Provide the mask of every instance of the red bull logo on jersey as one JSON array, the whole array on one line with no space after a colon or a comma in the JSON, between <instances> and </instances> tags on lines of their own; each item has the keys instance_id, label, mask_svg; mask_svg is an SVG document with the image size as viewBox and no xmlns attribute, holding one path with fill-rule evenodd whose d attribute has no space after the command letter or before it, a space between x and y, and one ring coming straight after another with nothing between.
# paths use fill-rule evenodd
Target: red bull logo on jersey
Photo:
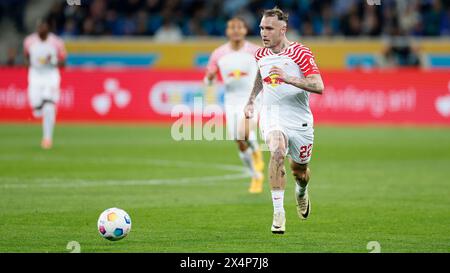
<instances>
[{"instance_id":1,"label":"red bull logo on jersey","mask_svg":"<svg viewBox=\"0 0 450 273\"><path fill-rule=\"evenodd\" d=\"M275 87L283 83L283 80L279 78L279 75L275 74L273 74L268 76L263 79L263 83L271 85L273 87Z\"/></svg>"},{"instance_id":2,"label":"red bull logo on jersey","mask_svg":"<svg viewBox=\"0 0 450 273\"><path fill-rule=\"evenodd\" d=\"M51 56L46 56L48 57L39 57L38 60L39 64L43 65L47 64L51 62Z\"/></svg>"},{"instance_id":3,"label":"red bull logo on jersey","mask_svg":"<svg viewBox=\"0 0 450 273\"><path fill-rule=\"evenodd\" d=\"M240 70L235 70L231 72L227 75L227 76L231 78L234 78L238 80L242 77L248 76L248 73Z\"/></svg>"}]
</instances>

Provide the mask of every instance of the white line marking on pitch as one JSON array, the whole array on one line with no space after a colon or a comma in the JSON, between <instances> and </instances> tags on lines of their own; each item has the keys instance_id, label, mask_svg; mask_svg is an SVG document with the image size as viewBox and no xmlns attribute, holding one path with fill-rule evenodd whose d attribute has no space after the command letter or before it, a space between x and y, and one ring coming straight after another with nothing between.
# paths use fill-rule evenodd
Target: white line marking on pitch
<instances>
[{"instance_id":1,"label":"white line marking on pitch","mask_svg":"<svg viewBox=\"0 0 450 273\"><path fill-rule=\"evenodd\" d=\"M7 161L29 160L34 161L41 161L46 163L51 162L80 162L90 164L140 164L156 166L162 166L184 168L195 168L225 170L235 172L231 174L216 176L192 177L161 179L123 180L119 179L115 180L108 179L102 180L96 179L92 180L86 179L54 178L28 178L6 177L0 177L0 188L4 189L37 187L44 188L62 188L85 187L108 186L153 185L174 184L172 185L183 184L189 184L196 183L207 184L210 182L234 180L251 177L245 167L236 165L226 164L212 164L208 163L184 161L156 159L134 158L124 158L91 157L87 159L83 158L74 158L55 156L57 157L36 157L30 158L16 155L14 156L0 156L0 160ZM32 183L22 183L29 180Z\"/></svg>"},{"instance_id":2,"label":"white line marking on pitch","mask_svg":"<svg viewBox=\"0 0 450 273\"><path fill-rule=\"evenodd\" d=\"M16 155L14 156L0 156L0 160L5 161L11 161L28 160L32 161L53 162L75 162L90 163L94 164L98 163L119 164L136 164L153 165L173 167L190 168L212 168L222 170L241 172L245 171L247 169L242 166L227 164L213 164L209 163L184 161L170 160L156 159L134 158L125 158L127 157L119 158L91 157L87 159L86 158L66 157L54 157L50 156L46 157L37 157L29 158L21 156Z\"/></svg>"},{"instance_id":3,"label":"white line marking on pitch","mask_svg":"<svg viewBox=\"0 0 450 273\"><path fill-rule=\"evenodd\" d=\"M47 188L71 188L86 187L109 186L128 186L163 185L174 184L172 185L199 183L204 184L208 184L211 182L233 180L251 177L246 173L242 173L240 174L233 174L217 176L196 177L192 177L173 179L159 179L137 180L93 180L83 179L45 178L27 179L29 180L38 181L35 183L17 183L1 184L0 188L4 188L8 189L13 188L28 188L32 187ZM14 180L19 181L22 180L18 178L10 179L4 179L0 178L0 180Z\"/></svg>"}]
</instances>

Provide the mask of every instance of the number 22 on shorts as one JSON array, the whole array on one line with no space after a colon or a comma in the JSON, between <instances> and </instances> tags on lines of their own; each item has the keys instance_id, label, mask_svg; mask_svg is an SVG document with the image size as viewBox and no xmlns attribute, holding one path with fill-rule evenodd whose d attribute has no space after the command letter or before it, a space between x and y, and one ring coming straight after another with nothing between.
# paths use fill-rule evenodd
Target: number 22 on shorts
<instances>
[{"instance_id":1,"label":"number 22 on shorts","mask_svg":"<svg viewBox=\"0 0 450 273\"><path fill-rule=\"evenodd\" d=\"M305 145L300 147L300 154L299 156L302 161L304 161L310 158L312 150L313 144L308 144L310 145Z\"/></svg>"}]
</instances>

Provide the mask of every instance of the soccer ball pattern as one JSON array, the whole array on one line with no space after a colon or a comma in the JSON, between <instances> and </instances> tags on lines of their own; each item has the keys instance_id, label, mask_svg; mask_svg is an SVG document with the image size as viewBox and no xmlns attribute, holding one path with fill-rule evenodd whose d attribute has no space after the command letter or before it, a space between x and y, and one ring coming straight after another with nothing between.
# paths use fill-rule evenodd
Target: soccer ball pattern
<instances>
[{"instance_id":1,"label":"soccer ball pattern","mask_svg":"<svg viewBox=\"0 0 450 273\"><path fill-rule=\"evenodd\" d=\"M106 239L113 241L117 241L127 236L131 229L131 219L129 215L124 210L117 208L109 208L104 211L99 217L98 222L98 230L101 236Z\"/></svg>"}]
</instances>

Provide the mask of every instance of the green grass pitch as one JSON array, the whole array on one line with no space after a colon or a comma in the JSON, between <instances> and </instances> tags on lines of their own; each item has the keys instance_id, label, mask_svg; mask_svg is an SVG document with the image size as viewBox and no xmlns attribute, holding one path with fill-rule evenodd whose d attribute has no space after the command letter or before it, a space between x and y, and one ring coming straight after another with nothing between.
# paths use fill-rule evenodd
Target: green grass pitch
<instances>
[{"instance_id":1,"label":"green grass pitch","mask_svg":"<svg viewBox=\"0 0 450 273\"><path fill-rule=\"evenodd\" d=\"M311 164L312 176L310 187L312 213L307 221L300 221L296 216L293 178L289 176L285 199L287 233L283 235L271 235L272 206L267 179L263 195L250 195L247 191L249 179L243 175L235 144L229 141L173 141L170 136L170 127L143 125L57 125L54 149L46 151L39 148L41 129L37 124L1 124L0 129L0 225L1 235L0 252L70 252L66 248L68 241L78 241L83 252L369 252L366 245L371 241L378 241L382 252L450 252L450 128L421 128L318 126L315 132L315 145ZM100 237L97 230L97 218L102 211L110 207L124 208L132 217L132 229L127 238L117 242L110 242ZM268 153L264 153L267 167Z\"/></svg>"}]
</instances>

